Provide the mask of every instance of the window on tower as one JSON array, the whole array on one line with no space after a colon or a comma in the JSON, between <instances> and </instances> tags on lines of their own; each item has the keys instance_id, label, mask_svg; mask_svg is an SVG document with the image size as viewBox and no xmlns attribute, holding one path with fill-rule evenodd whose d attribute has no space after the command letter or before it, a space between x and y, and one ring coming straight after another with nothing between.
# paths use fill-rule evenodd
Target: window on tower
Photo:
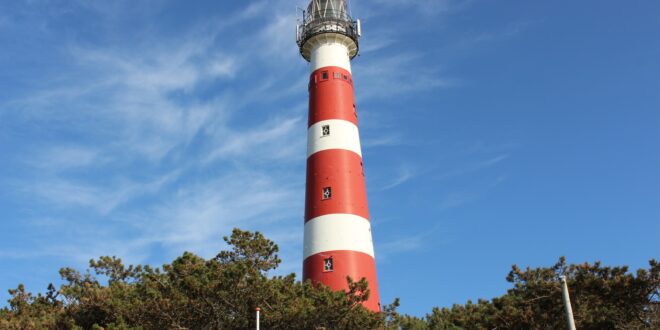
<instances>
[{"instance_id":1,"label":"window on tower","mask_svg":"<svg viewBox=\"0 0 660 330\"><path fill-rule=\"evenodd\" d=\"M334 265L332 257L324 259L323 271L326 272L332 272L334 268Z\"/></svg>"},{"instance_id":2,"label":"window on tower","mask_svg":"<svg viewBox=\"0 0 660 330\"><path fill-rule=\"evenodd\" d=\"M340 79L341 74L337 72L334 72L333 75L334 79Z\"/></svg>"},{"instance_id":3,"label":"window on tower","mask_svg":"<svg viewBox=\"0 0 660 330\"><path fill-rule=\"evenodd\" d=\"M322 136L326 136L330 135L330 127L329 125L325 125L323 126L322 127Z\"/></svg>"},{"instance_id":4,"label":"window on tower","mask_svg":"<svg viewBox=\"0 0 660 330\"><path fill-rule=\"evenodd\" d=\"M328 77L328 73L327 71L323 71L322 74L322 80L327 80L329 76Z\"/></svg>"},{"instance_id":5,"label":"window on tower","mask_svg":"<svg viewBox=\"0 0 660 330\"><path fill-rule=\"evenodd\" d=\"M331 187L324 187L322 191L322 200L326 200L331 199L332 195L332 192Z\"/></svg>"}]
</instances>

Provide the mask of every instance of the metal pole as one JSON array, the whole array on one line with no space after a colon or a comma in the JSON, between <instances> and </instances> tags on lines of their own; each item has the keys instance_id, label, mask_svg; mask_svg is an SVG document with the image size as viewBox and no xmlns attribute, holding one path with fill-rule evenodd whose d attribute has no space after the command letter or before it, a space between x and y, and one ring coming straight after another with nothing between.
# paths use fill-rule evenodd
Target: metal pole
<instances>
[{"instance_id":1,"label":"metal pole","mask_svg":"<svg viewBox=\"0 0 660 330\"><path fill-rule=\"evenodd\" d=\"M256 330L260 330L260 309L258 306L256 309Z\"/></svg>"},{"instance_id":2,"label":"metal pole","mask_svg":"<svg viewBox=\"0 0 660 330\"><path fill-rule=\"evenodd\" d=\"M562 293L566 316L569 330L576 330L570 299L569 294L566 278L567 277L562 275L560 278L562 286Z\"/></svg>"}]
</instances>

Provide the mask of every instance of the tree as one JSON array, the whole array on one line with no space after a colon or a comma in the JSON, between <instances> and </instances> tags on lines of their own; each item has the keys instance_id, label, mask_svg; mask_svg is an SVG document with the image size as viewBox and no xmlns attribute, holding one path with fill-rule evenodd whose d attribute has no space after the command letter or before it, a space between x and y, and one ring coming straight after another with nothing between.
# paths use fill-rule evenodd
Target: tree
<instances>
[{"instance_id":1,"label":"tree","mask_svg":"<svg viewBox=\"0 0 660 330\"><path fill-rule=\"evenodd\" d=\"M119 258L106 256L90 261L89 269L82 273L72 268L62 268L59 273L65 282L58 290L51 284L45 294L32 295L21 285L10 291L9 306L0 309L0 329L246 329L254 327L255 306L261 308L263 329L386 329L390 330L461 329L565 329L565 323L558 275L567 276L577 327L581 329L660 329L660 264L654 260L649 261L650 267L631 274L626 267L603 266L598 262L590 264L567 265L563 257L551 267L521 269L514 264L506 279L512 286L505 295L489 300L480 300L446 308L435 307L423 318L398 313L399 299L385 306L382 313L373 313L360 305L369 298L369 290L367 281L348 278L348 292L335 292L326 286L297 281L294 274L270 277L267 273L280 265L277 245L259 233L234 229L230 237L224 237L230 248L207 260L188 252L157 269L147 265L125 266Z\"/></svg>"},{"instance_id":2,"label":"tree","mask_svg":"<svg viewBox=\"0 0 660 330\"><path fill-rule=\"evenodd\" d=\"M649 261L650 269L640 269L634 274L628 273L628 267L611 267L603 266L598 262L591 264L567 265L563 256L554 266L547 268L527 268L523 270L514 265L506 279L514 285L506 294L490 301L480 300L475 304L469 301L464 305L455 305L451 308L436 308L425 317L427 329L561 329L565 328L565 319L558 276L564 274L567 278L577 329L658 329L660 322L658 311L660 283L660 265L654 260Z\"/></svg>"},{"instance_id":3,"label":"tree","mask_svg":"<svg viewBox=\"0 0 660 330\"><path fill-rule=\"evenodd\" d=\"M125 267L118 257L104 257L90 261L90 268L84 274L70 268L63 268L59 273L66 282L57 293L51 292L45 297L34 297L21 286L11 292L10 307L2 310L0 328L17 329L72 329L78 327L86 329L237 329L254 328L254 308L258 306L263 310L262 325L269 329L311 329L321 326L330 329L372 329L381 327L382 319L379 313L370 312L360 305L369 297L368 283L363 279L355 281L349 278L349 292L334 292L326 287L296 280L294 275L268 277L267 272L280 264L277 245L258 232L249 232L235 229L230 237L224 238L232 249L220 252L215 258L207 260L188 252L159 268L138 265Z\"/></svg>"}]
</instances>

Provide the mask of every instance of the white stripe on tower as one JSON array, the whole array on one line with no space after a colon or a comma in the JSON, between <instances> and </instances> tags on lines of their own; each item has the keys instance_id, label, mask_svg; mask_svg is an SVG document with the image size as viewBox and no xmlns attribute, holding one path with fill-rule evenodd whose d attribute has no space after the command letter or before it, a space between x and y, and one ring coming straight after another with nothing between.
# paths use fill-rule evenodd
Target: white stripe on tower
<instances>
[{"instance_id":1,"label":"white stripe on tower","mask_svg":"<svg viewBox=\"0 0 660 330\"><path fill-rule=\"evenodd\" d=\"M304 228L304 259L312 255L328 251L342 250L362 252L374 258L374 253L371 232L370 223L367 219L351 214L331 214L317 217L307 222Z\"/></svg>"},{"instance_id":2,"label":"white stripe on tower","mask_svg":"<svg viewBox=\"0 0 660 330\"><path fill-rule=\"evenodd\" d=\"M322 42L315 45L311 52L311 73L323 67L335 66L347 70L350 74L351 70L350 59L348 53L348 49L346 45L333 40L332 42Z\"/></svg>"},{"instance_id":3,"label":"white stripe on tower","mask_svg":"<svg viewBox=\"0 0 660 330\"><path fill-rule=\"evenodd\" d=\"M317 152L330 149L343 149L352 151L361 156L361 151L358 127L353 123L345 120L337 119L319 121L308 128L308 140L307 155L308 157ZM326 126L331 134L323 135L323 129Z\"/></svg>"}]
</instances>

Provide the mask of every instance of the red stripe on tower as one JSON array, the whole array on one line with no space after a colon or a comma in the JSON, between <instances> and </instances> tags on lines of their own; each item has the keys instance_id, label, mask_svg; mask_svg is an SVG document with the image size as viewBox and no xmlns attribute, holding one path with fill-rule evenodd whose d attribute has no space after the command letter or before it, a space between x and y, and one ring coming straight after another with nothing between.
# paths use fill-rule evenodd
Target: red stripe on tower
<instances>
[{"instance_id":1,"label":"red stripe on tower","mask_svg":"<svg viewBox=\"0 0 660 330\"><path fill-rule=\"evenodd\" d=\"M348 290L347 276L356 281L364 278L369 282L370 295L364 306L373 311L380 311L380 304L371 230L367 200L350 62L358 53L359 21L353 21L349 14L346 0L312 0L303 15L302 22L297 29L297 40L302 56L310 62L308 140L308 148L305 211L303 279L325 284L335 290Z\"/></svg>"}]
</instances>

